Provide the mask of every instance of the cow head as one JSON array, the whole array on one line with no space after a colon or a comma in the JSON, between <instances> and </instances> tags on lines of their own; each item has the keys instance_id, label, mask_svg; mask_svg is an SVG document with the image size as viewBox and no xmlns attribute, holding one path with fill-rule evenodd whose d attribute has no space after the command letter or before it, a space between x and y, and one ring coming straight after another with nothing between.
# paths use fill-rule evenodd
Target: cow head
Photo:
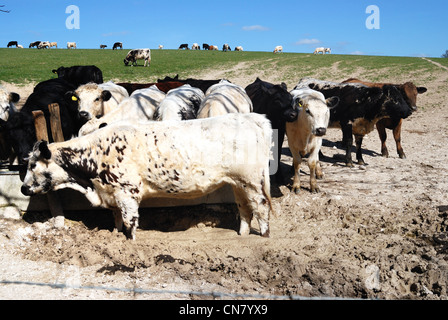
<instances>
[{"instance_id":1,"label":"cow head","mask_svg":"<svg viewBox=\"0 0 448 320\"><path fill-rule=\"evenodd\" d=\"M69 104L71 108L77 108L78 112L78 116L81 121L87 121L91 119L96 117L100 117L104 115L104 102L108 101L112 96L110 91L99 88L97 84L93 83L87 83L89 84L82 85L75 91L68 91L65 95L65 99Z\"/></svg>"},{"instance_id":2,"label":"cow head","mask_svg":"<svg viewBox=\"0 0 448 320\"><path fill-rule=\"evenodd\" d=\"M27 170L21 189L21 191L24 195L29 196L46 193L54 189L56 186L68 181L68 175L52 158L52 153L50 150L46 141L41 140L35 143L32 150L29 155Z\"/></svg>"},{"instance_id":3,"label":"cow head","mask_svg":"<svg viewBox=\"0 0 448 320\"><path fill-rule=\"evenodd\" d=\"M25 164L29 153L32 149L33 145L36 141L36 136L33 118L32 115L20 112L10 114L8 121L2 121L1 128L3 133L13 149L18 158L19 164Z\"/></svg>"},{"instance_id":4,"label":"cow head","mask_svg":"<svg viewBox=\"0 0 448 320\"><path fill-rule=\"evenodd\" d=\"M282 85L273 85L272 87L268 88L264 86L262 88L270 97L270 99L272 110L276 110L276 112L280 111L280 115L283 121L292 122L296 120L298 115L297 109L294 108L292 102L292 98L291 94L287 91L287 87L285 83L280 84Z\"/></svg>"},{"instance_id":5,"label":"cow head","mask_svg":"<svg viewBox=\"0 0 448 320\"><path fill-rule=\"evenodd\" d=\"M59 78L60 78L64 77L65 73L65 72L67 68L61 66L57 69L53 69L52 72L52 73L57 74Z\"/></svg>"},{"instance_id":6,"label":"cow head","mask_svg":"<svg viewBox=\"0 0 448 320\"><path fill-rule=\"evenodd\" d=\"M326 133L330 118L330 110L336 107L339 103L339 99L336 95L325 100L312 94L310 95L296 96L292 99L295 107L298 111L298 118L301 124L306 124L306 127L310 129L311 133L316 136L324 136Z\"/></svg>"},{"instance_id":7,"label":"cow head","mask_svg":"<svg viewBox=\"0 0 448 320\"><path fill-rule=\"evenodd\" d=\"M417 104L417 95L425 93L428 89L425 87L417 87L411 82L407 82L400 86L399 87L401 92L403 96L403 97L410 107L411 107L412 111L416 111L418 109Z\"/></svg>"},{"instance_id":8,"label":"cow head","mask_svg":"<svg viewBox=\"0 0 448 320\"><path fill-rule=\"evenodd\" d=\"M16 110L14 104L18 102L20 98L20 96L16 93L12 92L8 92L8 91L1 87L0 88L0 119L6 121L8 118L10 113Z\"/></svg>"},{"instance_id":9,"label":"cow head","mask_svg":"<svg viewBox=\"0 0 448 320\"><path fill-rule=\"evenodd\" d=\"M410 105L406 102L401 92L396 86L392 85L385 85L383 88L383 92L385 100L384 104L386 115L396 119L400 119L400 118L404 119L408 117L412 114L412 109Z\"/></svg>"}]
</instances>

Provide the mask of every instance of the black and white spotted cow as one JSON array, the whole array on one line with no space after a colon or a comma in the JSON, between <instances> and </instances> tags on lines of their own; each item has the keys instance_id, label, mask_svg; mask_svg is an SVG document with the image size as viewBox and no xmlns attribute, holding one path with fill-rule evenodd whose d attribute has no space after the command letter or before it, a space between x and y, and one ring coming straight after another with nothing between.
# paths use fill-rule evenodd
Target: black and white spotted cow
<instances>
[{"instance_id":1,"label":"black and white spotted cow","mask_svg":"<svg viewBox=\"0 0 448 320\"><path fill-rule=\"evenodd\" d=\"M118 123L107 126L88 135L63 142L48 144L42 140L36 143L30 155L26 174L21 190L23 194L30 196L64 188L71 188L83 193L93 206L99 206L112 209L115 215L115 225L119 230L124 226L124 232L128 238L135 239L139 216L138 209L142 200L150 198L193 198L200 197L216 190L226 184L232 185L240 216L239 234L248 236L253 215L258 221L260 234L265 237L269 237L269 217L272 210L270 194L269 163L272 132L270 122L262 115L252 114L230 114L218 117L191 121L155 121L135 123Z\"/></svg>"},{"instance_id":2,"label":"black and white spotted cow","mask_svg":"<svg viewBox=\"0 0 448 320\"><path fill-rule=\"evenodd\" d=\"M137 60L144 60L144 66L148 66L149 68L151 61L151 54L150 49L147 48L143 49L133 49L128 52L124 60L124 63L127 67L131 61L131 66L133 65L137 65Z\"/></svg>"}]
</instances>

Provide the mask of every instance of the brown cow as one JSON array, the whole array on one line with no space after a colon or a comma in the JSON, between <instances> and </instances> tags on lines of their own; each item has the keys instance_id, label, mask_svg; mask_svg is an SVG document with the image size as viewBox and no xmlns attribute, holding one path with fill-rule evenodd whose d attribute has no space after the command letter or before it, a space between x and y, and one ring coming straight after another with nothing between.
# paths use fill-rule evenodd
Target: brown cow
<instances>
[{"instance_id":1,"label":"brown cow","mask_svg":"<svg viewBox=\"0 0 448 320\"><path fill-rule=\"evenodd\" d=\"M115 83L120 86L124 87L127 91L130 96L135 90L141 89L148 88L153 85L156 85L158 89L166 93L170 90L181 86L185 84L184 83L176 81L169 81L171 82L155 83Z\"/></svg>"},{"instance_id":2,"label":"brown cow","mask_svg":"<svg viewBox=\"0 0 448 320\"><path fill-rule=\"evenodd\" d=\"M381 150L382 156L387 157L389 156L388 150L386 144L387 135L386 132L386 128L393 130L393 135L396 143L397 153L401 159L405 159L406 157L401 144L401 130L403 119L384 118L377 122L376 126L381 142ZM428 89L424 87L417 87L411 82L407 82L403 84L374 83L352 78L343 81L343 83L360 83L370 87L376 87L381 88L385 85L392 85L397 87L400 91L405 101L410 107L412 111L417 111L417 106L416 102L418 94L424 94Z\"/></svg>"}]
</instances>

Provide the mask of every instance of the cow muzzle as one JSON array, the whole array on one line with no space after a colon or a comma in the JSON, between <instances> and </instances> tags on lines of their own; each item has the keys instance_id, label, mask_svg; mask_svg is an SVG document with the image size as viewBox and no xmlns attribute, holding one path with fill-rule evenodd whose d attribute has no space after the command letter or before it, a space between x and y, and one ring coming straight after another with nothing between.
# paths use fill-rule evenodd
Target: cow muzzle
<instances>
[{"instance_id":1,"label":"cow muzzle","mask_svg":"<svg viewBox=\"0 0 448 320\"><path fill-rule=\"evenodd\" d=\"M22 194L26 196L31 196L35 194L31 191L29 186L23 185L22 184L21 190Z\"/></svg>"},{"instance_id":2,"label":"cow muzzle","mask_svg":"<svg viewBox=\"0 0 448 320\"><path fill-rule=\"evenodd\" d=\"M80 111L79 113L79 117L82 119L87 120L87 121L91 119L91 116L89 112L85 111Z\"/></svg>"},{"instance_id":3,"label":"cow muzzle","mask_svg":"<svg viewBox=\"0 0 448 320\"><path fill-rule=\"evenodd\" d=\"M328 129L322 127L321 128L317 128L315 131L315 135L318 136L324 136L326 134L326 130Z\"/></svg>"}]
</instances>

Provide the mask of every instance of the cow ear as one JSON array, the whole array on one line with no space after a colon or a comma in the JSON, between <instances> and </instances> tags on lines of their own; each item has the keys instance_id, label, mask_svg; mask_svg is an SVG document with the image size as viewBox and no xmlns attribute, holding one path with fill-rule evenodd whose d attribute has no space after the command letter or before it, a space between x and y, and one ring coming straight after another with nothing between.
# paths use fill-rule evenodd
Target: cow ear
<instances>
[{"instance_id":1,"label":"cow ear","mask_svg":"<svg viewBox=\"0 0 448 320\"><path fill-rule=\"evenodd\" d=\"M331 97L327 99L326 98L326 103L328 108L331 109L335 108L337 105L338 107L338 105L340 101L339 97L335 96Z\"/></svg>"},{"instance_id":2,"label":"cow ear","mask_svg":"<svg viewBox=\"0 0 448 320\"><path fill-rule=\"evenodd\" d=\"M298 98L294 100L294 107L297 107L299 111L303 108L303 101L299 98Z\"/></svg>"},{"instance_id":3,"label":"cow ear","mask_svg":"<svg viewBox=\"0 0 448 320\"><path fill-rule=\"evenodd\" d=\"M67 91L64 96L66 101L73 101L77 102L78 100L78 98L75 92L73 91Z\"/></svg>"},{"instance_id":4,"label":"cow ear","mask_svg":"<svg viewBox=\"0 0 448 320\"><path fill-rule=\"evenodd\" d=\"M52 72L52 73L57 74L57 70L53 69Z\"/></svg>"},{"instance_id":5,"label":"cow ear","mask_svg":"<svg viewBox=\"0 0 448 320\"><path fill-rule=\"evenodd\" d=\"M425 87L417 87L417 91L419 94L423 94L423 93L427 92L427 88Z\"/></svg>"},{"instance_id":6,"label":"cow ear","mask_svg":"<svg viewBox=\"0 0 448 320\"><path fill-rule=\"evenodd\" d=\"M41 156L45 159L49 160L51 157L51 151L49 150L47 141L43 140L41 140L38 146L39 147L40 155Z\"/></svg>"},{"instance_id":7,"label":"cow ear","mask_svg":"<svg viewBox=\"0 0 448 320\"><path fill-rule=\"evenodd\" d=\"M111 91L105 90L103 90L101 96L102 100L104 101L108 101L112 96L110 92Z\"/></svg>"},{"instance_id":8,"label":"cow ear","mask_svg":"<svg viewBox=\"0 0 448 320\"><path fill-rule=\"evenodd\" d=\"M287 87L286 83L282 82L280 86L287 91Z\"/></svg>"},{"instance_id":9,"label":"cow ear","mask_svg":"<svg viewBox=\"0 0 448 320\"><path fill-rule=\"evenodd\" d=\"M107 126L107 123L101 123L98 128L100 129Z\"/></svg>"},{"instance_id":10,"label":"cow ear","mask_svg":"<svg viewBox=\"0 0 448 320\"><path fill-rule=\"evenodd\" d=\"M16 93L12 92L11 92L9 96L9 98L10 102L17 103L20 99L20 95Z\"/></svg>"}]
</instances>

